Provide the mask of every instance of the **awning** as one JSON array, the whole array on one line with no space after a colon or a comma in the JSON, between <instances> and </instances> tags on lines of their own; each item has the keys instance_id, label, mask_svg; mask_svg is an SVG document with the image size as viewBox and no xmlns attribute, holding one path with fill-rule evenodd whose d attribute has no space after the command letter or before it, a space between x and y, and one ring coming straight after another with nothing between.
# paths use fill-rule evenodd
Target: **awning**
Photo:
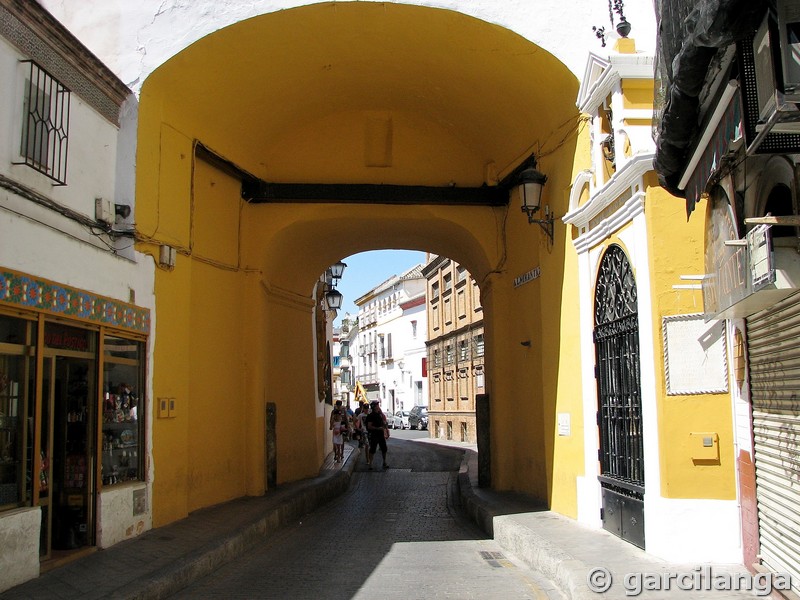
<instances>
[{"instance_id":1,"label":"awning","mask_svg":"<svg viewBox=\"0 0 800 600\"><path fill-rule=\"evenodd\" d=\"M707 186L712 179L716 179L732 150L733 146L743 138L742 104L738 86L731 85L727 105L723 102L710 120L682 177L680 186L685 192L687 217L693 211L702 194L707 191Z\"/></svg>"}]
</instances>

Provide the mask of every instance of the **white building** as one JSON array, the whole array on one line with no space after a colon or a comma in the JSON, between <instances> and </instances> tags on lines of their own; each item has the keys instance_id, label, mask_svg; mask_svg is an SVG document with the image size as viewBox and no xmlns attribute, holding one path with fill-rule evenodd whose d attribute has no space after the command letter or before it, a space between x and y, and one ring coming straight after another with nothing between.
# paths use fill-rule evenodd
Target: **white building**
<instances>
[{"instance_id":1,"label":"white building","mask_svg":"<svg viewBox=\"0 0 800 600\"><path fill-rule=\"evenodd\" d=\"M151 451L150 384L146 378L154 295L154 262L133 251L133 178L129 164L126 176L119 176L121 164L130 163L135 149L136 101L128 88L36 2L0 4L0 305L0 549L0 592L39 574L41 565L89 546L106 547L151 528L149 457Z\"/></svg>"},{"instance_id":2,"label":"white building","mask_svg":"<svg viewBox=\"0 0 800 600\"><path fill-rule=\"evenodd\" d=\"M354 360L358 381L366 388L368 399L379 399L384 411L408 410L416 405L428 406L428 393L425 366L427 325L425 303L426 280L421 273L422 265L418 265L398 276L393 276L354 301L359 308L358 319L359 328L357 349Z\"/></svg>"},{"instance_id":3,"label":"white building","mask_svg":"<svg viewBox=\"0 0 800 600\"><path fill-rule=\"evenodd\" d=\"M358 343L358 320L346 312L341 321L338 348L339 375L340 381L340 398L344 404L352 409L357 408L353 402L355 398L355 383L357 378L356 363L353 359Z\"/></svg>"}]
</instances>

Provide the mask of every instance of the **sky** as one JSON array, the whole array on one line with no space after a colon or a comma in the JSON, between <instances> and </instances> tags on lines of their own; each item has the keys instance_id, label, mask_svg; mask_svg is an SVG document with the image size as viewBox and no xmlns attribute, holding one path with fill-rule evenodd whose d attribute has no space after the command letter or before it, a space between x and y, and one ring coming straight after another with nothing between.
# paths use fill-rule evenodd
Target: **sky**
<instances>
[{"instance_id":1,"label":"sky","mask_svg":"<svg viewBox=\"0 0 800 600\"><path fill-rule=\"evenodd\" d=\"M336 288L343 296L342 308L340 309L334 322L335 326L340 326L342 317L348 312L353 316L357 316L359 310L354 301L362 296L377 285L385 281L394 275L399 275L416 265L426 261L426 252L399 250L379 250L356 254L342 260L347 266L344 271L341 279Z\"/></svg>"}]
</instances>

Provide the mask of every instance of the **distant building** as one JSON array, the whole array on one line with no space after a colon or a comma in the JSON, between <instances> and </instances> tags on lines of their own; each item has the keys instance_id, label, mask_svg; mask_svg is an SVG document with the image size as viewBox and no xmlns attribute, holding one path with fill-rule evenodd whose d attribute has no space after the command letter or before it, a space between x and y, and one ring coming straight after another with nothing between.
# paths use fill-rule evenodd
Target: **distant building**
<instances>
[{"instance_id":1,"label":"distant building","mask_svg":"<svg viewBox=\"0 0 800 600\"><path fill-rule=\"evenodd\" d=\"M358 326L358 320L347 313L342 318L339 330L338 356L339 366L339 397L345 405L355 409L355 395L356 369L353 357L357 344Z\"/></svg>"},{"instance_id":2,"label":"distant building","mask_svg":"<svg viewBox=\"0 0 800 600\"><path fill-rule=\"evenodd\" d=\"M428 360L429 402L429 428L432 437L471 442L476 442L475 415L475 395L485 393L483 312L480 300L480 290L466 268L445 257L436 257L427 264L422 272L427 281Z\"/></svg>"},{"instance_id":3,"label":"distant building","mask_svg":"<svg viewBox=\"0 0 800 600\"><path fill-rule=\"evenodd\" d=\"M416 405L427 406L428 401L424 367L426 353L425 346L427 326L425 304L425 280L421 273L422 265L418 265L398 276L394 276L374 288L355 301L359 308L357 354L354 365L358 380L364 386L369 400L378 399L384 411L408 410Z\"/></svg>"}]
</instances>

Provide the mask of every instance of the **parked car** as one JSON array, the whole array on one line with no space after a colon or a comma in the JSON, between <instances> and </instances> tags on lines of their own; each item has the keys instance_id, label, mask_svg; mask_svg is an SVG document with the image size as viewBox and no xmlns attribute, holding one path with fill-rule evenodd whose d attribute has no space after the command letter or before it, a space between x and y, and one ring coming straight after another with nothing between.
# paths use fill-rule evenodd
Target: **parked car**
<instances>
[{"instance_id":1,"label":"parked car","mask_svg":"<svg viewBox=\"0 0 800 600\"><path fill-rule=\"evenodd\" d=\"M387 409L384 413L386 419L387 425L389 429L396 429L402 427L402 422L400 418L396 416L396 414Z\"/></svg>"},{"instance_id":2,"label":"parked car","mask_svg":"<svg viewBox=\"0 0 800 600\"><path fill-rule=\"evenodd\" d=\"M427 408L423 406L414 406L409 412L409 425L411 429L427 430L428 426L428 417Z\"/></svg>"},{"instance_id":3,"label":"parked car","mask_svg":"<svg viewBox=\"0 0 800 600\"><path fill-rule=\"evenodd\" d=\"M410 411L397 411L395 414L395 421L398 428L405 429L410 429L410 425L409 421L410 415Z\"/></svg>"}]
</instances>

